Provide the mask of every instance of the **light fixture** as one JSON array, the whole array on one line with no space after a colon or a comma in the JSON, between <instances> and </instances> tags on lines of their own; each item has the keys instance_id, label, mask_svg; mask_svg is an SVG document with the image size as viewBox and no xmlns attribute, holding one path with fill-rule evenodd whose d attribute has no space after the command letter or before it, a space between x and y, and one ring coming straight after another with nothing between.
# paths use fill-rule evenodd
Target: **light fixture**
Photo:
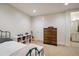
<instances>
[{"instance_id":1,"label":"light fixture","mask_svg":"<svg viewBox=\"0 0 79 59\"><path fill-rule=\"evenodd\" d=\"M70 3L64 3L64 5L68 5Z\"/></svg>"},{"instance_id":2,"label":"light fixture","mask_svg":"<svg viewBox=\"0 0 79 59\"><path fill-rule=\"evenodd\" d=\"M36 10L34 8L33 13L36 13Z\"/></svg>"}]
</instances>

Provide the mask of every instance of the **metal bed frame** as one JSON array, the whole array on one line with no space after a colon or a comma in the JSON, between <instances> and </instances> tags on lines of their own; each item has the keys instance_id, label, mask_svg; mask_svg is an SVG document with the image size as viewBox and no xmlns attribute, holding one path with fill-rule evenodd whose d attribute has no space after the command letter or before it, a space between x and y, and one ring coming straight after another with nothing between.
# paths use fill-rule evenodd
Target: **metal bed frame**
<instances>
[{"instance_id":1,"label":"metal bed frame","mask_svg":"<svg viewBox=\"0 0 79 59\"><path fill-rule=\"evenodd\" d=\"M38 47L33 47L35 48L30 49L26 55L27 56L32 56L32 53L35 49L35 55L33 56L44 56L44 50L43 49L39 51L37 48ZM0 38L11 38L11 33L8 31L4 31L0 30ZM4 35L3 36L3 34L4 34Z\"/></svg>"},{"instance_id":2,"label":"metal bed frame","mask_svg":"<svg viewBox=\"0 0 79 59\"><path fill-rule=\"evenodd\" d=\"M44 50L43 49L39 51L35 46L34 48L30 49L28 53L27 52L26 56L32 56L32 51L35 50L35 55L33 56L44 56Z\"/></svg>"}]
</instances>

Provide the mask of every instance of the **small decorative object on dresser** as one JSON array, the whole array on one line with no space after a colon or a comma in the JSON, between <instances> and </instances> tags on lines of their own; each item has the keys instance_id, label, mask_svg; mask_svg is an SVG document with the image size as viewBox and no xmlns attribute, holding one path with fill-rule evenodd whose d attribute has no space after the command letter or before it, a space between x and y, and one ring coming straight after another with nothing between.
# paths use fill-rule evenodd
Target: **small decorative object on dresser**
<instances>
[{"instance_id":1,"label":"small decorative object on dresser","mask_svg":"<svg viewBox=\"0 0 79 59\"><path fill-rule=\"evenodd\" d=\"M51 27L47 27L49 28L44 28L44 43L46 44L50 44L58 46L57 45L57 28Z\"/></svg>"}]
</instances>

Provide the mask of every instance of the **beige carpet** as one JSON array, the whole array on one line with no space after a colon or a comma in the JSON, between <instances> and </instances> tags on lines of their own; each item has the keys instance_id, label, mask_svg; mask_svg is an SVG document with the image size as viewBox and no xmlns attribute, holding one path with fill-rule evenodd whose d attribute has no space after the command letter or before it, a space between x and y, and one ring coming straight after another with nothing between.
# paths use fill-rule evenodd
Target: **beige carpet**
<instances>
[{"instance_id":1,"label":"beige carpet","mask_svg":"<svg viewBox=\"0 0 79 59\"><path fill-rule=\"evenodd\" d=\"M44 48L44 52L46 56L79 56L79 47L71 47L59 46L50 45L46 44L42 44L41 42L32 42L39 45L42 45Z\"/></svg>"},{"instance_id":2,"label":"beige carpet","mask_svg":"<svg viewBox=\"0 0 79 59\"><path fill-rule=\"evenodd\" d=\"M79 48L78 48L74 47L76 48L72 47L68 47L60 46L46 45L44 43L44 52L46 56L79 56Z\"/></svg>"}]
</instances>

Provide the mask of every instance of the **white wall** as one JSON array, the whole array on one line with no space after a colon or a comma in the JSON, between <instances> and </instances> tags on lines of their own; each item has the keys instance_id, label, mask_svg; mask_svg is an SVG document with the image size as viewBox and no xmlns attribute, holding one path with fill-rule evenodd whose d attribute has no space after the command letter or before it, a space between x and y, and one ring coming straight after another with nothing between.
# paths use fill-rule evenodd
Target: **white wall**
<instances>
[{"instance_id":1,"label":"white wall","mask_svg":"<svg viewBox=\"0 0 79 59\"><path fill-rule=\"evenodd\" d=\"M68 26L70 26L70 22L68 22L68 20L71 21L69 20L69 17L68 17L69 15L68 14L70 13L62 12L62 13L52 14L52 15L47 15L47 16L36 16L36 17L34 17L32 23L33 26L32 26L33 28L32 29L33 29L34 35L36 39L38 39L38 40L43 40L43 38L42 39L39 38L43 37L43 28L48 27L48 26L53 26L57 28L57 43L62 45L66 45L66 43L70 44L68 43L70 41L70 37L69 36L70 35L69 31L70 29L66 29L67 27L69 28ZM40 28L41 30L39 30ZM67 15L68 15L68 16ZM67 33L68 32L68 33Z\"/></svg>"},{"instance_id":2,"label":"white wall","mask_svg":"<svg viewBox=\"0 0 79 59\"><path fill-rule=\"evenodd\" d=\"M65 34L65 43L66 41L65 45L67 46L70 46L70 34L71 24L71 20L70 11L66 11L68 12L65 12L65 18L66 16L65 25L65 31L66 29Z\"/></svg>"},{"instance_id":3,"label":"white wall","mask_svg":"<svg viewBox=\"0 0 79 59\"><path fill-rule=\"evenodd\" d=\"M31 28L31 22L30 17L24 14L15 8L14 8L11 6L7 4L0 4L0 29L3 30L10 31L12 34L12 38L14 38L17 34L21 33L30 32Z\"/></svg>"},{"instance_id":4,"label":"white wall","mask_svg":"<svg viewBox=\"0 0 79 59\"><path fill-rule=\"evenodd\" d=\"M38 17L33 17L32 20L32 29L35 41L36 40L43 40L43 32L44 22L44 18L41 16L36 16Z\"/></svg>"}]
</instances>

